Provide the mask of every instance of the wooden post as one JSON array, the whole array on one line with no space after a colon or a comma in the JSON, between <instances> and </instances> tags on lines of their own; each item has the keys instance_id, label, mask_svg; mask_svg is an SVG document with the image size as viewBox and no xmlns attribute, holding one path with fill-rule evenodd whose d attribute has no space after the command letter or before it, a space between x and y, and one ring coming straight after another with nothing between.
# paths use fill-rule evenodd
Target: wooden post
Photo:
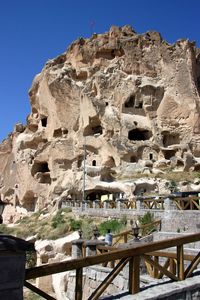
<instances>
[{"instance_id":1,"label":"wooden post","mask_svg":"<svg viewBox=\"0 0 200 300\"><path fill-rule=\"evenodd\" d=\"M138 293L140 289L140 256L135 256L131 258L129 262L129 293L132 294Z\"/></svg>"},{"instance_id":2,"label":"wooden post","mask_svg":"<svg viewBox=\"0 0 200 300\"><path fill-rule=\"evenodd\" d=\"M82 283L83 269L81 268L77 269L76 270L76 279L75 294L75 300L82 300Z\"/></svg>"},{"instance_id":3,"label":"wooden post","mask_svg":"<svg viewBox=\"0 0 200 300\"><path fill-rule=\"evenodd\" d=\"M177 276L179 279L180 280L184 280L184 258L183 245L179 245L181 246L177 246Z\"/></svg>"},{"instance_id":4,"label":"wooden post","mask_svg":"<svg viewBox=\"0 0 200 300\"><path fill-rule=\"evenodd\" d=\"M153 276L154 278L158 278L158 270L154 265L153 270ZM157 256L155 256L154 259L155 262L158 263L159 263L159 257Z\"/></svg>"}]
</instances>

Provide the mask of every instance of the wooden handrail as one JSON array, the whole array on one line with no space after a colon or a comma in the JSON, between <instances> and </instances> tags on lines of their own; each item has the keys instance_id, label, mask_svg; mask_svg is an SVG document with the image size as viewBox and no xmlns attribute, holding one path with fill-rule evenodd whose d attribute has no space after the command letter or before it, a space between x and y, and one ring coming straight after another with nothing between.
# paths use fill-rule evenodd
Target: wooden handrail
<instances>
[{"instance_id":1,"label":"wooden handrail","mask_svg":"<svg viewBox=\"0 0 200 300\"><path fill-rule=\"evenodd\" d=\"M161 224L161 220L158 220L154 221L154 222L138 226L141 228L139 229L144 229L149 227L153 225L159 225ZM122 235L131 233L132 231L132 229L131 229L124 231L120 233L113 235L113 238L118 237Z\"/></svg>"},{"instance_id":2,"label":"wooden handrail","mask_svg":"<svg viewBox=\"0 0 200 300\"><path fill-rule=\"evenodd\" d=\"M120 233L116 234L113 235L113 238L120 238L112 244L115 246L122 238L124 239L123 242L126 243L127 243L128 239L128 235L131 234L132 234L132 229L131 229L124 231ZM148 224L140 225L140 229L143 230L147 228L156 225L154 226L159 225L161 228L161 220L158 220ZM160 228L159 229L160 231Z\"/></svg>"},{"instance_id":3,"label":"wooden handrail","mask_svg":"<svg viewBox=\"0 0 200 300\"><path fill-rule=\"evenodd\" d=\"M91 300L97 300L99 297L105 290L109 284L119 273L122 268L129 262L129 293L134 294L140 291L140 260L143 256L145 263L146 263L150 273L157 278L161 278L164 274L173 280L183 280L191 275L195 268L200 263L200 253L192 260L186 271L184 271L184 260L185 258L183 245L188 243L195 242L200 240L200 233L195 233L195 234L178 237L166 240L158 241L146 244L136 243L128 248L104 253L100 255L87 257L64 262L54 263L48 265L44 265L26 270L25 279L26 280L71 270L76 270L75 291L75 300L82 300L82 296L83 268L102 263L106 263L110 261L118 260L118 264L114 268L107 276L93 294L88 298ZM159 252L157 251L172 247L176 247L176 259L177 263L175 268L174 258L168 257L164 265L159 264L158 256L156 256ZM34 288L31 284L25 283L26 287L28 284L30 289L41 295L44 294L41 290ZM154 259L153 260L151 254L155 254ZM45 299L52 299L48 297L44 295ZM162 253L160 252L160 257Z\"/></svg>"},{"instance_id":4,"label":"wooden handrail","mask_svg":"<svg viewBox=\"0 0 200 300\"><path fill-rule=\"evenodd\" d=\"M159 241L153 242L147 244L143 244L133 245L125 249L110 252L95 256L91 256L83 258L70 260L70 261L55 263L40 266L32 268L26 270L26 277L25 275L26 280L62 272L73 270L107 262L124 258L128 257L132 257L155 251L177 246L193 242L200 240L200 233L195 233L195 234L178 237L166 240Z\"/></svg>"}]
</instances>

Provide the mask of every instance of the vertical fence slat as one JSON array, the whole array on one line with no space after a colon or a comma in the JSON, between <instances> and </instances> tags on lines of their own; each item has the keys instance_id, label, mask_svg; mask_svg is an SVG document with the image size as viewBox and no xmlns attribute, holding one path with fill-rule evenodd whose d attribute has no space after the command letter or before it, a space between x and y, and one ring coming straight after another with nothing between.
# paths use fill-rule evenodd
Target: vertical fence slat
<instances>
[{"instance_id":1,"label":"vertical fence slat","mask_svg":"<svg viewBox=\"0 0 200 300\"><path fill-rule=\"evenodd\" d=\"M83 269L81 268L77 269L76 270L76 279L75 294L75 300L82 300L82 286L83 278L82 280L83 273Z\"/></svg>"},{"instance_id":2,"label":"vertical fence slat","mask_svg":"<svg viewBox=\"0 0 200 300\"><path fill-rule=\"evenodd\" d=\"M158 270L154 265L153 272L153 276L154 278L158 278ZM159 263L159 258L160 257L156 256L155 255L154 260L156 263Z\"/></svg>"},{"instance_id":3,"label":"vertical fence slat","mask_svg":"<svg viewBox=\"0 0 200 300\"><path fill-rule=\"evenodd\" d=\"M184 280L184 256L183 245L179 245L181 246L177 246L177 275L179 279L180 280Z\"/></svg>"}]
</instances>

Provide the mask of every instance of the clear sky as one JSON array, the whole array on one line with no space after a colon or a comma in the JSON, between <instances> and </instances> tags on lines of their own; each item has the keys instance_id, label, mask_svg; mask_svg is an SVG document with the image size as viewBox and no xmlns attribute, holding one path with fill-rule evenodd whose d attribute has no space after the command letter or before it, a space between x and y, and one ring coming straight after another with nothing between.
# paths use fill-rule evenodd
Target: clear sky
<instances>
[{"instance_id":1,"label":"clear sky","mask_svg":"<svg viewBox=\"0 0 200 300\"><path fill-rule=\"evenodd\" d=\"M200 33L199 29L200 13L200 0L102 0L31 0L0 0L0 99L1 103L0 110L0 141L4 139L13 129L15 123L19 122L26 123L26 117L31 112L28 95L28 91L35 75L40 72L45 63L48 59L53 58L65 51L71 42L80 37L89 37L93 32L100 33L108 31L111 25L115 25L122 26L128 24L132 26L139 34L151 30L155 30L160 32L163 38L172 43L181 38L187 38L196 41L198 47L200 47Z\"/></svg>"}]
</instances>

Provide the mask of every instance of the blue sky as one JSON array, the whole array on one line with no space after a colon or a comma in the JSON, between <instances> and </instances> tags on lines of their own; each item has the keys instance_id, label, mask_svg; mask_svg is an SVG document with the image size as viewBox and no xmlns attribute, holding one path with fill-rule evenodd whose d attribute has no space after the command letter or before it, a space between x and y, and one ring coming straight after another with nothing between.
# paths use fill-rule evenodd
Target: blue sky
<instances>
[{"instance_id":1,"label":"blue sky","mask_svg":"<svg viewBox=\"0 0 200 300\"><path fill-rule=\"evenodd\" d=\"M200 0L131 0L82 0L71 1L65 0L0 0L0 99L1 103L0 116L0 141L2 141L13 129L15 123L19 122L26 123L26 116L31 112L28 95L28 91L35 75L40 72L46 61L64 52L71 42L80 37L89 37L92 32L102 33L109 30L110 26L115 25L122 26L128 24L132 26L139 34L151 30L155 30L160 32L164 39L172 43L181 38L187 38L195 41L200 48L199 16L200 8Z\"/></svg>"}]
</instances>

